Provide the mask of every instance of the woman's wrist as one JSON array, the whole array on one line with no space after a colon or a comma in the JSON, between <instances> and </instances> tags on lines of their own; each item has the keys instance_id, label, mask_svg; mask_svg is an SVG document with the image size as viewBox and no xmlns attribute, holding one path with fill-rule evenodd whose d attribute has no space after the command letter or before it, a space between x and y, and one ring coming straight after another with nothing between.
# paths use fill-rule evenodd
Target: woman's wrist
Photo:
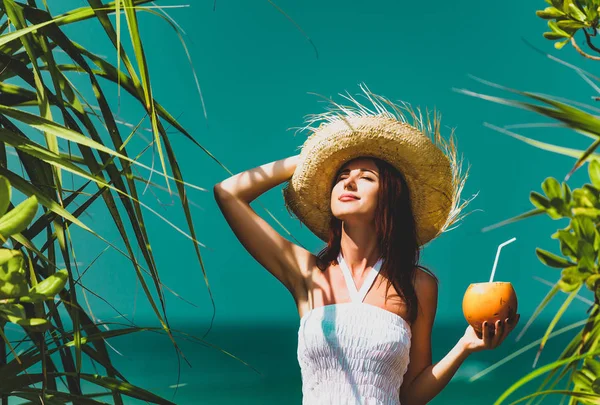
<instances>
[{"instance_id":1,"label":"woman's wrist","mask_svg":"<svg viewBox=\"0 0 600 405\"><path fill-rule=\"evenodd\" d=\"M289 176L287 176L288 179L292 177L298 164L300 155L298 154L299 155L294 155L284 159L283 162Z\"/></svg>"},{"instance_id":2,"label":"woman's wrist","mask_svg":"<svg viewBox=\"0 0 600 405\"><path fill-rule=\"evenodd\" d=\"M475 351L471 346L470 342L469 342L463 337L462 337L457 344L460 350L464 353L465 357L475 352Z\"/></svg>"},{"instance_id":3,"label":"woman's wrist","mask_svg":"<svg viewBox=\"0 0 600 405\"><path fill-rule=\"evenodd\" d=\"M290 179L295 171L299 159L299 155L294 155L275 161L241 172L226 179L214 186L221 190L227 191L222 195L229 196L234 196L249 203L266 191Z\"/></svg>"}]
</instances>

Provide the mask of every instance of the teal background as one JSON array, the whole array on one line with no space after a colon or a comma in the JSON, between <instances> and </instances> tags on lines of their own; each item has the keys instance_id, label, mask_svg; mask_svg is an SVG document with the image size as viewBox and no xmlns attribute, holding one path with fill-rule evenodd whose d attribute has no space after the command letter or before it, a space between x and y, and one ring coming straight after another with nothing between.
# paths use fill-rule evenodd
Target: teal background
<instances>
[{"instance_id":1,"label":"teal background","mask_svg":"<svg viewBox=\"0 0 600 405\"><path fill-rule=\"evenodd\" d=\"M535 256L536 246L558 253L558 245L549 235L566 224L541 216L485 233L480 229L531 209L528 196L548 175L562 179L575 160L538 150L483 126L484 121L498 126L543 122L537 115L460 94L452 89L459 88L502 96L512 95L476 82L469 74L513 88L556 95L587 103L595 91L571 70L542 56L523 41L584 68L594 69L568 46L558 53L542 35L546 23L535 16L535 10L547 6L543 1L483 2L467 1L417 2L382 0L368 2L279 0L276 4L298 23L315 44L319 57L305 37L270 2L220 1L194 1L187 7L166 10L186 32L185 38L205 99L208 118L204 116L187 56L172 28L154 15L143 14L141 24L155 97L205 147L234 173L298 153L306 134L293 135L307 114L322 112L325 105L315 93L338 100L341 92L359 93L359 83L365 83L373 92L420 107L440 110L446 136L455 128L458 147L471 171L462 197L480 193L466 210L472 212L458 228L441 236L423 250L422 262L440 278L439 305L433 333L434 363L440 360L461 336L466 326L461 307L463 293L470 283L488 280L498 245L515 236L518 240L504 249L498 264L496 281L511 281L518 295L522 320L516 332L497 350L473 354L433 404L490 404L500 392L530 370L535 349L473 384L465 381L472 375L540 336L565 297L562 293L548 307L520 342L512 342L550 288L532 277L537 276L555 283L560 272L544 267ZM274 403L301 403L300 373L295 354L299 317L291 294L246 252L227 225L212 196L212 186L229 176L217 163L177 132L171 132L185 180L208 191L188 190L198 237L214 303L214 307L190 241L146 210L146 220L162 281L195 307L166 292L168 315L174 327L201 337L215 320L206 340L249 363L256 371L206 345L181 342L193 368L182 363L180 383L174 402L183 404ZM171 399L177 379L177 357L167 338L147 333L114 340L115 360L132 381ZM112 249L103 254L85 275L84 283L141 326L158 325L129 263ZM286 212L279 186L257 199L297 238L315 254L323 244ZM103 37L99 23L90 20L65 29L83 44L114 62L116 52ZM144 195L144 201L183 230L187 226L177 198L151 186ZM554 128L515 129L520 134L571 147L584 148L589 142L570 131ZM99 240L75 230L77 262L85 268L105 247ZM135 125L144 115L123 90L119 103L116 85L107 84L106 89L123 119ZM97 204L83 221L110 241L120 241L103 207ZM119 321L117 312L90 294L89 301L97 319ZM588 305L575 300L559 327L583 318ZM551 342L541 356L540 365L552 361L560 354L562 341ZM86 3L82 1L48 2L54 14ZM587 181L587 166L571 179L572 189ZM281 231L260 205L254 202L255 211ZM154 173L151 180L164 187L164 178ZM179 5L174 1L161 1L159 5ZM152 165L149 153L141 162ZM74 77L75 82L86 83L85 77Z\"/></svg>"}]
</instances>

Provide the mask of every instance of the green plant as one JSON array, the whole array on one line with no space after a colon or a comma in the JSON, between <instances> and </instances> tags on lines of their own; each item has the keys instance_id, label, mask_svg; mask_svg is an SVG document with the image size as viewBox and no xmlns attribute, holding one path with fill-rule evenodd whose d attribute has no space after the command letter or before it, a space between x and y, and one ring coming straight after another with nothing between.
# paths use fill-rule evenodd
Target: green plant
<instances>
[{"instance_id":1,"label":"green plant","mask_svg":"<svg viewBox=\"0 0 600 405\"><path fill-rule=\"evenodd\" d=\"M18 250L0 248L0 332L8 345L9 343L2 332L7 321L34 330L44 330L50 327L48 320L41 318L28 318L23 304L38 304L48 300L53 300L58 293L64 288L68 277L68 272L64 269L56 271L39 283L34 273L30 271L32 288L28 286L27 273L23 254ZM10 211L5 212L9 205L11 193L10 184L4 177L0 176L0 240L5 241L11 236L24 231L33 219L38 209L38 202L35 196L30 197Z\"/></svg>"},{"instance_id":2,"label":"green plant","mask_svg":"<svg viewBox=\"0 0 600 405\"><path fill-rule=\"evenodd\" d=\"M25 207L42 205L42 213L26 228L2 233L14 246L1 255L4 287L10 295L2 298L1 317L24 327L25 335L15 346L27 341L35 343L33 348L18 356L11 349L8 363L0 368L0 394L17 396L34 401L40 399L49 403L100 403L82 391L81 381L90 381L110 394L115 404L123 404L122 394L158 403L169 402L131 385L111 362L106 342L109 337L145 330L130 323L121 329L103 330L80 296L93 292L80 282L81 272L75 259L78 242L72 237L71 226L79 227L117 251L129 261L164 332L178 348L165 311L164 292L145 223L144 210L158 216L190 240L208 285L193 223L184 180L166 130L169 125L212 157L154 98L149 71L139 30L138 14L144 13L161 18L179 34L178 28L160 8L145 6L149 0L119 0L106 4L99 0L89 0L87 5L53 16L47 2L0 0L0 175L27 198ZM156 172L138 161L150 147L156 151L160 165L158 173L167 182L165 187L170 194L173 180L188 226L187 232L174 226L141 200L137 189L140 184L158 188L135 169ZM104 35L114 46L114 64L78 43L63 27L91 19L97 21L101 29L96 35ZM124 250L109 242L87 225L82 217L95 201L102 201L122 239ZM110 109L111 97L107 97L107 84L116 84L130 100L143 108L145 116L136 118L137 125L126 124ZM143 149L132 154L132 141L147 120L153 137ZM39 291L47 282L58 288L57 278L67 282L67 288L61 288L56 302ZM83 356L106 371L106 376L92 376L82 371ZM126 26L133 53L125 51L120 25ZM4 187L0 195L5 210L12 207ZM28 373L27 368L41 362L42 373ZM7 225L12 214L24 210L21 205L2 218ZM33 325L47 328L46 333L30 329ZM73 331L64 330L64 323L73 324ZM57 364L51 353L58 353L61 364ZM65 270L58 270L58 262L64 262ZM36 315L30 318L27 307ZM134 252L138 248L140 260ZM69 188L64 181L69 177Z\"/></svg>"},{"instance_id":3,"label":"green plant","mask_svg":"<svg viewBox=\"0 0 600 405\"><path fill-rule=\"evenodd\" d=\"M26 228L4 233L4 239L14 246L5 250L6 276L0 271L0 282L15 296L0 298L0 320L8 319L23 328L24 337L16 342L3 339L10 350L6 353L4 344L0 344L0 396L4 405L9 395L33 402L88 404L102 403L96 397L109 395L115 404L124 404L123 395L150 402L166 404L170 402L129 383L114 365L109 354L107 339L144 330L169 335L179 355L185 359L178 346L165 309L165 288L159 274L145 220L148 211L189 239L195 253L214 307L214 302L206 274L190 210L189 189L206 190L185 182L169 137L177 135L185 137L227 172L233 174L194 138L154 97L150 72L139 27L139 14L159 19L171 27L189 56L180 28L164 10L149 0L116 0L105 4L102 0L87 0L87 5L56 15L51 14L52 3L45 0L0 0L0 177L27 198L26 207L41 206L42 212ZM80 280L84 273L78 266L76 248L84 241L72 238L71 227L83 229L90 238L97 238L106 244L106 249L113 249L129 262L161 327L157 328L140 328L120 313L126 324L99 322L86 302L86 294L96 294ZM138 189L140 185L165 190L180 201L186 220L187 230L180 229L143 202ZM68 26L92 20L98 24L94 35L104 37L114 48L113 58L105 58L93 47L85 47L63 29ZM93 203L102 203L119 234L124 250L95 232L84 219ZM115 96L121 101L122 94L130 103L142 108L143 116L120 117L110 108ZM142 164L139 160L148 150L155 151L161 170ZM88 374L81 366L84 358L105 371L106 376ZM4 187L0 192L0 214L12 207ZM316 47L296 23L275 4L268 2L295 25L317 52ZM41 290L47 282L59 291L55 299L48 299L51 292ZM91 383L102 392L85 393L81 382ZM163 187L148 179L154 173L167 183ZM140 132L147 125L153 139L147 140ZM18 355L14 349L30 343L34 345ZM210 345L224 354L246 363L216 346ZM269 212L265 210L290 237L295 239ZM32 367L39 364L42 372L31 372ZM188 338L206 344L202 339L184 335ZM127 51L123 40L129 41L131 51ZM58 262L64 262L64 269L58 269ZM72 330L66 330L64 324L72 324ZM145 177L139 170L150 172ZM147 143L140 148L140 139Z\"/></svg>"},{"instance_id":4,"label":"green plant","mask_svg":"<svg viewBox=\"0 0 600 405\"><path fill-rule=\"evenodd\" d=\"M531 192L530 199L534 209L484 229L489 230L535 216L545 214L555 220L567 220L569 224L552 235L558 242L560 254L555 254L539 248L535 251L540 261L547 266L560 270L560 277L536 309L519 336L523 335L527 329L551 300L561 291L567 294L566 299L549 324L542 338L537 342L528 346L526 350L539 344L536 362L548 339L578 326L583 326L566 347L556 361L529 373L517 381L498 398L496 404L503 403L513 392L538 377L548 374L534 393L523 397L513 402L541 403L548 395L561 395L563 400L569 399L569 404L600 404L600 277L599 261L600 245L600 156L596 151L600 143L600 117L587 112L595 108L582 103L566 101L531 92L523 92L478 79L482 83L514 94L526 100L511 99L478 93L463 89L457 89L461 93L501 104L524 109L557 121L560 125L592 139L592 144L585 150L573 149L540 141L517 134L510 130L486 123L486 126L535 147L575 158L575 163L562 182L549 176L542 184L543 193ZM588 47L595 52L600 52L592 42L598 31L600 0L546 0L552 6L537 12L538 17L547 19L551 32L544 33L545 38L556 41L555 46L559 50L569 41L582 56L596 60L600 58L586 53L577 44L575 36L580 30L584 34ZM554 332L556 325L578 294L582 288L590 289L594 297L587 312L586 320ZM582 166L589 161L588 172L590 182L572 191L566 182ZM575 70L589 83L600 82L598 77L552 57ZM477 377L494 369L496 364ZM564 388L556 388L561 382L565 383Z\"/></svg>"},{"instance_id":5,"label":"green plant","mask_svg":"<svg viewBox=\"0 0 600 405\"><path fill-rule=\"evenodd\" d=\"M536 12L538 17L548 20L548 26L551 30L543 34L545 38L556 42L554 44L557 49L561 49L566 43L571 42L574 47L581 53L583 52L578 46L574 39L575 35L578 31L584 32L586 39L590 48L596 50L591 40L597 35L600 9L600 1L596 0L545 0L550 6L544 9Z\"/></svg>"},{"instance_id":6,"label":"green plant","mask_svg":"<svg viewBox=\"0 0 600 405\"><path fill-rule=\"evenodd\" d=\"M4 403L9 395L33 400L42 398L51 403L63 403L70 401L77 403L100 403L82 394L70 394L59 391L55 383L49 383L54 378L81 378L95 383L99 386L134 397L156 403L166 404L170 402L142 389L110 377L71 372L67 368L61 371L53 365L48 370L48 365L53 363L49 356L58 351L64 352L75 344L72 335L53 324L47 319L54 315L44 313L43 303L54 309L55 314L59 305L54 302L70 295L64 288L70 275L66 269L51 271L40 281L31 261L26 265L25 257L21 250L0 247L0 336L2 340L0 344L0 395ZM8 212L11 196L10 182L4 177L0 175L0 241L5 242L26 230L34 218L38 209L38 202L35 195L28 198ZM36 347L18 355L5 334L4 329L7 322L22 326L30 340L36 343ZM141 328L129 328L107 333L91 334L81 339L82 350L103 365L111 367L102 356L86 345L92 342L96 344L101 340L142 330ZM41 361L46 364L42 373L28 373L27 369ZM6 345L10 348L12 360L7 363ZM41 390L31 386L40 382L45 383ZM47 330L52 334L52 338L46 341L44 334ZM35 316L27 316L31 312ZM67 343L60 343L61 339Z\"/></svg>"}]
</instances>

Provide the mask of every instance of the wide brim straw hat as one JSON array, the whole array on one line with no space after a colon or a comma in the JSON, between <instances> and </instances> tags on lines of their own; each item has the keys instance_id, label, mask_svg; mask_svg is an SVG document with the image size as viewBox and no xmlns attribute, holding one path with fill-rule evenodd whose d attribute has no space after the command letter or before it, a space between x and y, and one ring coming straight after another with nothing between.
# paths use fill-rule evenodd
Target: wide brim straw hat
<instances>
[{"instance_id":1,"label":"wide brim straw hat","mask_svg":"<svg viewBox=\"0 0 600 405\"><path fill-rule=\"evenodd\" d=\"M362 94L372 106L363 105L350 95L341 95L350 105L344 105L331 101L327 113L308 116L308 125L302 129L311 132L302 146L297 166L293 175L283 189L284 201L289 212L294 215L318 237L327 243L331 216L330 199L335 175L346 162L359 157L375 157L390 163L403 174L409 189L419 246L425 245L443 232L448 230L462 218L461 212L469 201L461 202L460 195L466 181L468 171L462 171L462 159L458 159L453 132L447 141L441 136L439 114L434 114L433 121L405 103L398 105L381 96L373 94L366 87L361 86Z\"/></svg>"}]
</instances>

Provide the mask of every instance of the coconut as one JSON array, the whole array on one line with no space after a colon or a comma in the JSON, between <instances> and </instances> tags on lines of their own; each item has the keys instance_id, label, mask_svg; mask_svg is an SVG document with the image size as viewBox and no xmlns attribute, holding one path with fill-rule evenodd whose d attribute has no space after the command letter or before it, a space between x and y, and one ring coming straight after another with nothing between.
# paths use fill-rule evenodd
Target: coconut
<instances>
[{"instance_id":1,"label":"coconut","mask_svg":"<svg viewBox=\"0 0 600 405\"><path fill-rule=\"evenodd\" d=\"M463 313L467 321L475 330L477 335L481 337L482 324L485 320L493 331L495 328L494 324L498 320L504 321L507 317L510 321L514 321L517 313L517 298L515 290L510 282L483 282L470 284L464 295L463 302Z\"/></svg>"}]
</instances>

